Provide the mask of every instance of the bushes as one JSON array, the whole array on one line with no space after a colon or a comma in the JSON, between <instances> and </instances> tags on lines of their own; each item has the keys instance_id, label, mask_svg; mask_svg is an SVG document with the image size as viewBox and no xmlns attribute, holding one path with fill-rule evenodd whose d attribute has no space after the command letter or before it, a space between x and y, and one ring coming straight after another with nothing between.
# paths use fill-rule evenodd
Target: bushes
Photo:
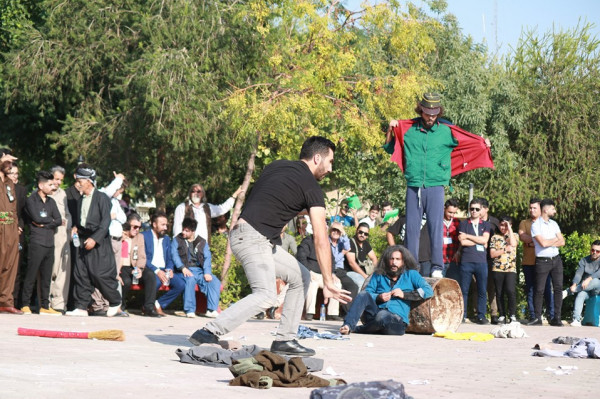
<instances>
[{"instance_id":1,"label":"bushes","mask_svg":"<svg viewBox=\"0 0 600 399\"><path fill-rule=\"evenodd\" d=\"M232 254L232 260L228 272L227 281L227 285L221 294L220 303L221 308L224 309L251 293L251 290L242 267L238 260ZM223 235L213 235L211 244L212 258L212 266L213 274L220 278L224 261L227 245L227 236Z\"/></svg>"}]
</instances>

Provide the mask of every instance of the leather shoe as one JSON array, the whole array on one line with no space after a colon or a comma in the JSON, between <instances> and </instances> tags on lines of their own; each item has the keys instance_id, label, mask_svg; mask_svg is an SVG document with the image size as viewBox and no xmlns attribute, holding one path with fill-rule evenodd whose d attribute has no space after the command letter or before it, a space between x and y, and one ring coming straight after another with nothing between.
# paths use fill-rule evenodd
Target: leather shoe
<instances>
[{"instance_id":1,"label":"leather shoe","mask_svg":"<svg viewBox=\"0 0 600 399\"><path fill-rule=\"evenodd\" d=\"M267 308L266 314L269 319L271 319L275 320L276 318L276 313L277 307L272 307L268 309Z\"/></svg>"},{"instance_id":2,"label":"leather shoe","mask_svg":"<svg viewBox=\"0 0 600 399\"><path fill-rule=\"evenodd\" d=\"M549 323L551 326L562 327L564 326L563 322L560 319L554 318Z\"/></svg>"},{"instance_id":3,"label":"leather shoe","mask_svg":"<svg viewBox=\"0 0 600 399\"><path fill-rule=\"evenodd\" d=\"M157 313L153 306L152 308L148 309L146 308L142 308L142 314L143 316L159 318L162 317L159 313Z\"/></svg>"},{"instance_id":4,"label":"leather shoe","mask_svg":"<svg viewBox=\"0 0 600 399\"><path fill-rule=\"evenodd\" d=\"M481 317L476 320L477 325L478 324L483 325L491 324L490 323L485 317Z\"/></svg>"},{"instance_id":5,"label":"leather shoe","mask_svg":"<svg viewBox=\"0 0 600 399\"><path fill-rule=\"evenodd\" d=\"M492 316L491 319L491 324L495 325L499 324L499 317L497 316Z\"/></svg>"},{"instance_id":6,"label":"leather shoe","mask_svg":"<svg viewBox=\"0 0 600 399\"><path fill-rule=\"evenodd\" d=\"M196 345L200 345L205 343L212 344L218 344L219 340L217 336L211 332L203 328L193 333L193 335L187 339L193 344Z\"/></svg>"},{"instance_id":7,"label":"leather shoe","mask_svg":"<svg viewBox=\"0 0 600 399\"><path fill-rule=\"evenodd\" d=\"M528 323L526 324L529 326L542 326L543 324L541 318L535 318Z\"/></svg>"},{"instance_id":8,"label":"leather shoe","mask_svg":"<svg viewBox=\"0 0 600 399\"><path fill-rule=\"evenodd\" d=\"M7 313L21 315L24 313L22 311L12 306L8 307L0 307L0 313Z\"/></svg>"},{"instance_id":9,"label":"leather shoe","mask_svg":"<svg viewBox=\"0 0 600 399\"><path fill-rule=\"evenodd\" d=\"M301 345L295 340L289 340L287 341L273 341L271 346L270 351L276 354L283 355L294 356L298 356L303 357L316 355L314 349L307 348Z\"/></svg>"}]
</instances>

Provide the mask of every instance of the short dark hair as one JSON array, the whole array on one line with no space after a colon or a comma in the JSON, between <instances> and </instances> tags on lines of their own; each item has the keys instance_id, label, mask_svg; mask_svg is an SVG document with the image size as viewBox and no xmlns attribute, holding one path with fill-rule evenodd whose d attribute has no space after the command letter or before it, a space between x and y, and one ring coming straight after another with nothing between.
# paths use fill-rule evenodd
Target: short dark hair
<instances>
[{"instance_id":1,"label":"short dark hair","mask_svg":"<svg viewBox=\"0 0 600 399\"><path fill-rule=\"evenodd\" d=\"M483 199L481 198L473 198L470 202L469 204L470 206L474 204L478 204L482 206L482 207L486 205L483 204Z\"/></svg>"},{"instance_id":2,"label":"short dark hair","mask_svg":"<svg viewBox=\"0 0 600 399\"><path fill-rule=\"evenodd\" d=\"M480 197L479 200L480 200L479 204L481 204L481 206L489 209L489 203L487 199L486 198Z\"/></svg>"},{"instance_id":3,"label":"short dark hair","mask_svg":"<svg viewBox=\"0 0 600 399\"><path fill-rule=\"evenodd\" d=\"M191 218L184 218L182 222L182 230L184 229L188 229L192 231L193 232L195 232L198 224L196 220Z\"/></svg>"},{"instance_id":4,"label":"short dark hair","mask_svg":"<svg viewBox=\"0 0 600 399\"><path fill-rule=\"evenodd\" d=\"M375 204L376 205L373 205L371 206L369 211L380 211L380 207L379 206Z\"/></svg>"},{"instance_id":5,"label":"short dark hair","mask_svg":"<svg viewBox=\"0 0 600 399\"><path fill-rule=\"evenodd\" d=\"M132 213L128 215L126 222L128 223L134 220L141 222L142 220L140 215L135 212L132 212Z\"/></svg>"},{"instance_id":6,"label":"short dark hair","mask_svg":"<svg viewBox=\"0 0 600 399\"><path fill-rule=\"evenodd\" d=\"M535 197L534 197L529 200L529 204L531 205L536 203L539 204L541 203L541 200L539 198Z\"/></svg>"},{"instance_id":7,"label":"short dark hair","mask_svg":"<svg viewBox=\"0 0 600 399\"><path fill-rule=\"evenodd\" d=\"M542 209L546 206L555 206L555 204L553 200L549 198L544 198L540 203L540 208Z\"/></svg>"},{"instance_id":8,"label":"short dark hair","mask_svg":"<svg viewBox=\"0 0 600 399\"><path fill-rule=\"evenodd\" d=\"M42 170L37 173L36 178L38 184L41 183L49 181L54 180L54 177L50 172Z\"/></svg>"},{"instance_id":9,"label":"short dark hair","mask_svg":"<svg viewBox=\"0 0 600 399\"><path fill-rule=\"evenodd\" d=\"M151 224L154 224L157 220L158 218L163 217L167 219L168 220L167 214L165 212L161 211L157 211L151 215Z\"/></svg>"},{"instance_id":10,"label":"short dark hair","mask_svg":"<svg viewBox=\"0 0 600 399\"><path fill-rule=\"evenodd\" d=\"M385 206L390 206L391 208L392 204L390 201L384 201L383 203L382 201L381 208L387 207Z\"/></svg>"},{"instance_id":11,"label":"short dark hair","mask_svg":"<svg viewBox=\"0 0 600 399\"><path fill-rule=\"evenodd\" d=\"M305 140L302 146L300 153L299 159L303 160L307 160L311 159L314 155L319 154L325 156L329 154L329 150L335 152L336 148L335 144L328 139L324 137L318 136L312 136Z\"/></svg>"},{"instance_id":12,"label":"short dark hair","mask_svg":"<svg viewBox=\"0 0 600 399\"><path fill-rule=\"evenodd\" d=\"M357 227L357 232L359 228L363 227L368 229L369 231L370 229L370 227L368 223L364 222L360 223Z\"/></svg>"},{"instance_id":13,"label":"short dark hair","mask_svg":"<svg viewBox=\"0 0 600 399\"><path fill-rule=\"evenodd\" d=\"M512 225L513 221L512 217L511 217L507 215L503 215L499 217L499 221L501 222L505 221Z\"/></svg>"},{"instance_id":14,"label":"short dark hair","mask_svg":"<svg viewBox=\"0 0 600 399\"><path fill-rule=\"evenodd\" d=\"M454 198L451 198L447 200L444 205L444 208L446 208L450 206L455 207L459 207L459 202L458 200Z\"/></svg>"},{"instance_id":15,"label":"short dark hair","mask_svg":"<svg viewBox=\"0 0 600 399\"><path fill-rule=\"evenodd\" d=\"M600 240L596 240L592 242L591 246L600 246Z\"/></svg>"}]
</instances>

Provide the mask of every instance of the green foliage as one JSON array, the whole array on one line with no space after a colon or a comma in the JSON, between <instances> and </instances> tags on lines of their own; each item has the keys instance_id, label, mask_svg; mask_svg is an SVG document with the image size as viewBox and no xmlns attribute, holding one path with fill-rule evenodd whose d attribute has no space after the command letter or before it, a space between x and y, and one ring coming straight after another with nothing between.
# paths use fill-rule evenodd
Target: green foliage
<instances>
[{"instance_id":1,"label":"green foliage","mask_svg":"<svg viewBox=\"0 0 600 399\"><path fill-rule=\"evenodd\" d=\"M231 264L228 270L228 281L227 285L221 294L220 303L221 308L224 309L251 293L250 287L246 278L243 268L237 259L232 254L232 259ZM221 274L227 246L227 237L224 235L213 235L211 243L212 261L212 273L220 278Z\"/></svg>"}]
</instances>

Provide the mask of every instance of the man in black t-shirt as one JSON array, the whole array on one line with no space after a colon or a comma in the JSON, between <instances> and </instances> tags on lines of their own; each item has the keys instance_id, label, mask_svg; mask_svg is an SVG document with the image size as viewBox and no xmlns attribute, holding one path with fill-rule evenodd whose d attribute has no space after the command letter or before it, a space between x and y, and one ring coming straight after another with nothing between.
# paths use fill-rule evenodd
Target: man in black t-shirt
<instances>
[{"instance_id":1,"label":"man in black t-shirt","mask_svg":"<svg viewBox=\"0 0 600 399\"><path fill-rule=\"evenodd\" d=\"M303 143L299 161L278 160L273 162L265 168L250 193L237 224L231 228L230 243L233 254L241 262L252 290L250 294L227 309L202 329L196 331L189 339L195 346L204 343L218 343L218 337L226 334L254 315L276 305L276 277L288 283L289 288L285 299L281 320L271 352L294 356L310 356L315 354L314 350L302 346L295 339L300 321L305 297L310 281L309 271L290 254L282 249L280 233L284 225L304 209L308 210L313 231L316 253L324 283L323 294L326 302L331 298L344 303L351 300L347 292L334 286L332 273L331 250L328 239L324 198L318 182L332 171L335 146L329 139L314 136Z\"/></svg>"},{"instance_id":2,"label":"man in black t-shirt","mask_svg":"<svg viewBox=\"0 0 600 399\"><path fill-rule=\"evenodd\" d=\"M347 275L353 280L360 290L366 278L373 272L374 268L377 264L377 257L372 248L368 239L370 229L368 224L363 222L359 224L354 237L350 239L350 249L345 255L345 270L347 271Z\"/></svg>"}]
</instances>

